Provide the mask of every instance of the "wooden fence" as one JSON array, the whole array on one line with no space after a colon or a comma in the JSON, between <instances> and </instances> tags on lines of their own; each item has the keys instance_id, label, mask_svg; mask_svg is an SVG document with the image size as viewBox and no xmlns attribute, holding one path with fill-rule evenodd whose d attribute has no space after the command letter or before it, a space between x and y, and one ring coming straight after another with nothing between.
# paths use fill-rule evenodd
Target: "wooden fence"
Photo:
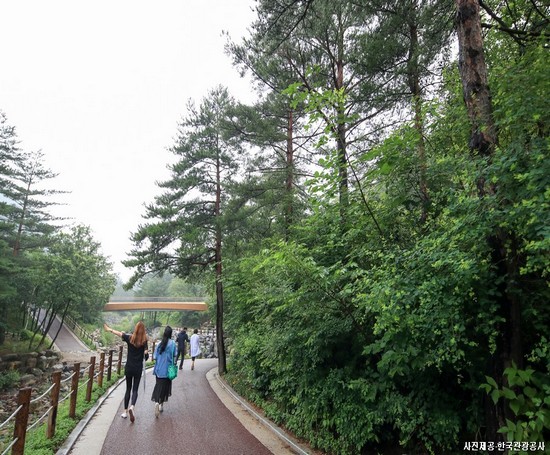
<instances>
[{"instance_id":1,"label":"wooden fence","mask_svg":"<svg viewBox=\"0 0 550 455\"><path fill-rule=\"evenodd\" d=\"M105 351L100 354L99 364L96 369L96 357L92 356L81 378L80 363L74 363L73 372L68 378L62 380L60 371L52 373L52 383L48 389L39 396L31 399L31 388L27 387L19 390L16 409L0 426L0 430L6 427L13 421L14 427L12 440L4 449L1 455L5 455L11 450L11 455L20 455L24 454L26 434L37 426L47 418L46 437L50 440L55 434L58 405L69 398L69 417L74 418L76 414L76 409L79 387L86 387L85 401L90 403L94 382L96 382L98 387L102 387L105 375L107 382L111 380L113 365L113 356L114 350L109 350L107 357ZM49 406L45 413L33 422L29 422L31 405L35 406L42 400L49 401ZM116 372L120 376L122 365L123 344L118 349L118 361L116 365ZM61 384L70 381L70 391L64 396L60 398Z\"/></svg>"}]
</instances>

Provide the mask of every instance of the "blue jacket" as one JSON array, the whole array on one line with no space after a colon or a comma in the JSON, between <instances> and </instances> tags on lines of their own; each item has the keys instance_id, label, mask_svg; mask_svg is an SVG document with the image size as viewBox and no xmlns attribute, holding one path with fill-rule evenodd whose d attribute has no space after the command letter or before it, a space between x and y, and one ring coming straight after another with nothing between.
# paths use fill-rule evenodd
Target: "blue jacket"
<instances>
[{"instance_id":1,"label":"blue jacket","mask_svg":"<svg viewBox=\"0 0 550 455\"><path fill-rule=\"evenodd\" d=\"M163 353L158 352L162 344L158 345L155 350L155 363L153 371L154 375L160 378L168 378L168 368L169 364L173 364L176 353L176 343L172 340L168 340L168 343Z\"/></svg>"}]
</instances>

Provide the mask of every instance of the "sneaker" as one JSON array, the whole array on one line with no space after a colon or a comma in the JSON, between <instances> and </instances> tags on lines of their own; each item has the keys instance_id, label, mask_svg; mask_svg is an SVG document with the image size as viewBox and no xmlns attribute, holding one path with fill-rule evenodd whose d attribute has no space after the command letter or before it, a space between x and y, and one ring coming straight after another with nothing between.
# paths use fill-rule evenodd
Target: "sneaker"
<instances>
[{"instance_id":1,"label":"sneaker","mask_svg":"<svg viewBox=\"0 0 550 455\"><path fill-rule=\"evenodd\" d=\"M127 418L127 414L128 413L124 412L120 415L121 418L125 419Z\"/></svg>"},{"instance_id":2,"label":"sneaker","mask_svg":"<svg viewBox=\"0 0 550 455\"><path fill-rule=\"evenodd\" d=\"M128 411L130 417L130 421L133 423L135 421L134 408L135 407L131 406Z\"/></svg>"},{"instance_id":3,"label":"sneaker","mask_svg":"<svg viewBox=\"0 0 550 455\"><path fill-rule=\"evenodd\" d=\"M156 403L155 406L155 417L158 418L160 413L160 407L159 403Z\"/></svg>"},{"instance_id":4,"label":"sneaker","mask_svg":"<svg viewBox=\"0 0 550 455\"><path fill-rule=\"evenodd\" d=\"M159 412L163 412L163 405L162 402L159 406Z\"/></svg>"}]
</instances>

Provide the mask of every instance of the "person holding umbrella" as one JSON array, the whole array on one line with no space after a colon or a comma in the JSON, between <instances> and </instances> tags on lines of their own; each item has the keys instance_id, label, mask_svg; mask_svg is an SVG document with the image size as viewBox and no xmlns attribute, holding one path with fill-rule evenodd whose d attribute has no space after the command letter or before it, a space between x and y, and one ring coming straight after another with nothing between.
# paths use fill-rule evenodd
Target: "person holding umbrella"
<instances>
[{"instance_id":1,"label":"person holding umbrella","mask_svg":"<svg viewBox=\"0 0 550 455\"><path fill-rule=\"evenodd\" d=\"M121 415L122 418L127 418L129 414L132 424L135 420L135 405L137 401L139 384L141 379L143 360L147 360L149 356L148 351L148 341L145 327L142 321L138 321L132 334L129 334L115 330L104 324L104 330L112 333L122 338L123 341L127 343L128 347L128 352L125 367L126 389L124 400L124 411ZM131 405L129 408L130 401L131 397Z\"/></svg>"}]
</instances>

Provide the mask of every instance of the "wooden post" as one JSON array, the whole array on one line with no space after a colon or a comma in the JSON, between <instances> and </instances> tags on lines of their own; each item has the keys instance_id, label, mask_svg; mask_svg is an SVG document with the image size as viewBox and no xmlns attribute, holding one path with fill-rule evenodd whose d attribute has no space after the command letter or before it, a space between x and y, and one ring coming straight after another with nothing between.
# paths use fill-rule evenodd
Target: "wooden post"
<instances>
[{"instance_id":1,"label":"wooden post","mask_svg":"<svg viewBox=\"0 0 550 455\"><path fill-rule=\"evenodd\" d=\"M46 431L46 435L47 439L51 439L55 435L57 415L61 376L61 372L57 371L52 374L52 381L54 385L51 392L50 400L50 404L51 408L49 412L47 426Z\"/></svg>"},{"instance_id":2,"label":"wooden post","mask_svg":"<svg viewBox=\"0 0 550 455\"><path fill-rule=\"evenodd\" d=\"M101 352L100 357L99 369L98 376L98 386L101 388L103 384L104 365L105 363L105 352Z\"/></svg>"},{"instance_id":3,"label":"wooden post","mask_svg":"<svg viewBox=\"0 0 550 455\"><path fill-rule=\"evenodd\" d=\"M69 412L69 416L73 419L76 415L76 405L77 399L78 387L80 372L80 363L75 363L73 369L74 374L72 378L71 387L71 392Z\"/></svg>"},{"instance_id":4,"label":"wooden post","mask_svg":"<svg viewBox=\"0 0 550 455\"><path fill-rule=\"evenodd\" d=\"M112 371L112 369L113 351L114 350L109 350L108 362L107 375L107 379L108 383L111 379Z\"/></svg>"},{"instance_id":5,"label":"wooden post","mask_svg":"<svg viewBox=\"0 0 550 455\"><path fill-rule=\"evenodd\" d=\"M24 453L25 439L29 413L31 392L31 388L24 388L19 390L17 405L22 407L17 414L15 421L14 434L13 432L14 439L18 439L12 448L12 455L23 455Z\"/></svg>"},{"instance_id":6,"label":"wooden post","mask_svg":"<svg viewBox=\"0 0 550 455\"><path fill-rule=\"evenodd\" d=\"M121 371L122 362L123 350L123 345L120 345L119 348L118 358L117 365L117 375L120 375Z\"/></svg>"},{"instance_id":7,"label":"wooden post","mask_svg":"<svg viewBox=\"0 0 550 455\"><path fill-rule=\"evenodd\" d=\"M90 402L91 400L91 396L93 387L93 383L95 370L95 362L96 358L97 357L93 356L90 359L90 363L88 371L88 379L86 395L86 402Z\"/></svg>"}]
</instances>

